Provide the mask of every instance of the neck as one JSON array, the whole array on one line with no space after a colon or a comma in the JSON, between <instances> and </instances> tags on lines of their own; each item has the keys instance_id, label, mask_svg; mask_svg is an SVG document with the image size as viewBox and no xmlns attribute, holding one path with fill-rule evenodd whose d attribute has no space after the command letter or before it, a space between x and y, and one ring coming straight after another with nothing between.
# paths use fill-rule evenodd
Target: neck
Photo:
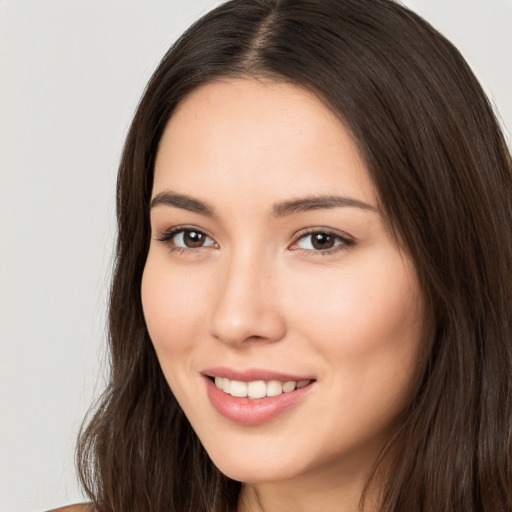
<instances>
[{"instance_id":1,"label":"neck","mask_svg":"<svg viewBox=\"0 0 512 512\"><path fill-rule=\"evenodd\" d=\"M338 472L331 467L321 472L316 471L315 474L306 474L280 481L251 483L244 484L239 502L238 512L317 512L321 510L325 512L378 512L377 501L377 485L374 481L367 489L368 471L363 474Z\"/></svg>"}]
</instances>

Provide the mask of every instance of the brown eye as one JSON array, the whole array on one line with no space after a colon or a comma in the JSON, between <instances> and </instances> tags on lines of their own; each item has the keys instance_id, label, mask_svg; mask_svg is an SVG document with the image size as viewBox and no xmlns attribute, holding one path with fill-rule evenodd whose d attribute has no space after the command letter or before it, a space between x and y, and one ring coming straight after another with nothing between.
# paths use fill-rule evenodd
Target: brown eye
<instances>
[{"instance_id":1,"label":"brown eye","mask_svg":"<svg viewBox=\"0 0 512 512\"><path fill-rule=\"evenodd\" d=\"M299 237L290 249L299 249L308 251L314 253L325 254L329 254L334 251L345 248L354 244L354 242L351 238L345 237L339 234L319 230L317 231L312 231Z\"/></svg>"},{"instance_id":2,"label":"brown eye","mask_svg":"<svg viewBox=\"0 0 512 512\"><path fill-rule=\"evenodd\" d=\"M318 250L322 250L329 249L334 247L336 241L334 236L326 233L315 233L311 235L311 243L313 247Z\"/></svg>"},{"instance_id":3,"label":"brown eye","mask_svg":"<svg viewBox=\"0 0 512 512\"><path fill-rule=\"evenodd\" d=\"M202 233L197 231L183 231L183 244L187 247L191 248L202 247L205 243L205 242L208 237Z\"/></svg>"},{"instance_id":4,"label":"brown eye","mask_svg":"<svg viewBox=\"0 0 512 512\"><path fill-rule=\"evenodd\" d=\"M202 231L195 229L177 229L173 228L157 239L169 245L171 249L195 249L205 247L209 247L218 248L218 244L211 238Z\"/></svg>"}]
</instances>

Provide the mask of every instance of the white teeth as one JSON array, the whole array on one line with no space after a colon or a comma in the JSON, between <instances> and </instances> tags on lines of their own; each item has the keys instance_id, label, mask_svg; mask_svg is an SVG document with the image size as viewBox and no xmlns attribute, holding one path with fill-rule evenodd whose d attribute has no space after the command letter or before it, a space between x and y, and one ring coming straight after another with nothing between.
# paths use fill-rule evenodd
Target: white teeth
<instances>
[{"instance_id":1,"label":"white teeth","mask_svg":"<svg viewBox=\"0 0 512 512\"><path fill-rule=\"evenodd\" d=\"M274 380L267 382L267 396L276 396L282 394L283 390L283 386L282 382Z\"/></svg>"},{"instance_id":2,"label":"white teeth","mask_svg":"<svg viewBox=\"0 0 512 512\"><path fill-rule=\"evenodd\" d=\"M249 384L245 382L232 380L230 383L230 393L232 396L239 397L247 397L248 385Z\"/></svg>"},{"instance_id":3,"label":"white teeth","mask_svg":"<svg viewBox=\"0 0 512 512\"><path fill-rule=\"evenodd\" d=\"M267 387L264 381L254 381L248 383L248 391L247 393L250 398L262 398L266 396L267 392Z\"/></svg>"},{"instance_id":4,"label":"white teeth","mask_svg":"<svg viewBox=\"0 0 512 512\"><path fill-rule=\"evenodd\" d=\"M214 381L217 388L222 390L226 393L236 397L262 398L266 396L277 396L283 393L288 393L305 387L311 382L310 380L292 381L283 382L275 380L267 381L262 380L247 382L232 380L220 377L215 377Z\"/></svg>"},{"instance_id":5,"label":"white teeth","mask_svg":"<svg viewBox=\"0 0 512 512\"><path fill-rule=\"evenodd\" d=\"M294 391L296 387L296 382L294 381L288 381L283 384L283 392L287 393L288 392Z\"/></svg>"},{"instance_id":6,"label":"white teeth","mask_svg":"<svg viewBox=\"0 0 512 512\"><path fill-rule=\"evenodd\" d=\"M231 382L229 379L225 378L223 378L222 381L222 390L227 393L228 393L229 395L231 386Z\"/></svg>"}]
</instances>

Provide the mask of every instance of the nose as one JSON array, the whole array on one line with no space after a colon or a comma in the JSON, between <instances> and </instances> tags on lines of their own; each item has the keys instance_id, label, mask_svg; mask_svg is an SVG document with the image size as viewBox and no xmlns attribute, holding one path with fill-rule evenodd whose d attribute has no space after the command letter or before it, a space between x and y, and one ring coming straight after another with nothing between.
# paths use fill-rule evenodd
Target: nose
<instances>
[{"instance_id":1,"label":"nose","mask_svg":"<svg viewBox=\"0 0 512 512\"><path fill-rule=\"evenodd\" d=\"M218 276L219 285L215 303L213 305L210 326L210 330L213 337L232 346L242 347L254 342L263 343L276 342L284 337L286 330L285 318L279 303L280 294L278 289L279 285L275 278L276 274L273 263L260 255L247 253L232 256L225 261Z\"/></svg>"}]
</instances>

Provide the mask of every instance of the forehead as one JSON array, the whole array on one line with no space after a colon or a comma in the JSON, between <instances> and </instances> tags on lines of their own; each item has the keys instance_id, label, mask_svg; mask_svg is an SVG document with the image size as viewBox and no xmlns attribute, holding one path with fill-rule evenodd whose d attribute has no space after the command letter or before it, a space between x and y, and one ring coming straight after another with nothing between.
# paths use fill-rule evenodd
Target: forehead
<instances>
[{"instance_id":1,"label":"forehead","mask_svg":"<svg viewBox=\"0 0 512 512\"><path fill-rule=\"evenodd\" d=\"M255 192L265 188L267 194L274 195L285 189L291 195L306 192L324 194L336 192L358 196L362 200L374 202L374 192L365 166L351 134L337 116L320 101L316 95L303 87L287 83L264 81L253 79L232 79L209 83L196 89L180 103L168 123L160 143L156 161L154 190L169 188L185 188L187 193L199 191L210 194L234 183L245 184Z\"/></svg>"}]
</instances>

